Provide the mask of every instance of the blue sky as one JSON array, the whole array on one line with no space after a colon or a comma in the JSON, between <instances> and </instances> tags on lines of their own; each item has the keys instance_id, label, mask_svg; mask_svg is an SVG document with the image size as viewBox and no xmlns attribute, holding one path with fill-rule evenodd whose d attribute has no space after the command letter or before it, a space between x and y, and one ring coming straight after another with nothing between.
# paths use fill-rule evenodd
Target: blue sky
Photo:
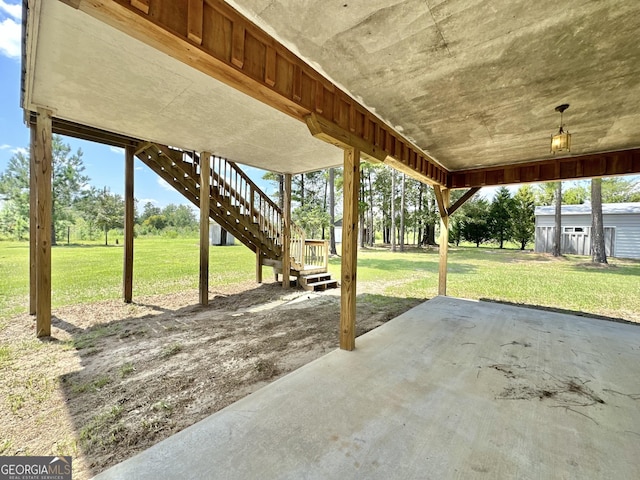
<instances>
[{"instance_id":1,"label":"blue sky","mask_svg":"<svg viewBox=\"0 0 640 480\"><path fill-rule=\"evenodd\" d=\"M0 172L5 171L9 160L19 149L29 149L29 131L23 121L23 113L20 106L21 18L22 8L19 0L0 0ZM65 143L69 144L74 152L81 147L86 169L85 173L90 177L92 185L99 187L108 186L112 192L123 194L124 186L124 152L120 149L63 136ZM138 160L135 160L135 196L139 201L139 209L149 200L162 208L170 203L191 205L186 199ZM244 167L245 172L268 193L273 193L274 187L261 180L263 172L256 168Z\"/></svg>"}]
</instances>

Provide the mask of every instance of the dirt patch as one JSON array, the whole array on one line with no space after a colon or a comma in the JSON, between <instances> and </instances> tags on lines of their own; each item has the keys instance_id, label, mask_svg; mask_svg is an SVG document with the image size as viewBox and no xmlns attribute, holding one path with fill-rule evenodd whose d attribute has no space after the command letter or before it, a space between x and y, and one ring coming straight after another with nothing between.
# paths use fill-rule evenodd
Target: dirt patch
<instances>
[{"instance_id":1,"label":"dirt patch","mask_svg":"<svg viewBox=\"0 0 640 480\"><path fill-rule=\"evenodd\" d=\"M55 309L51 339L36 341L33 316L23 315L13 318L0 334L0 371L2 375L0 414L0 455L72 455L74 459L74 479L88 478L200 420L283 375L336 348L338 343L339 291L312 293L297 290L284 292L279 284L264 284L258 287L254 283L234 286L212 292L210 306L197 306L197 292L142 298L129 305L116 301ZM386 297L366 292L365 284L357 300L357 335L363 334L416 305L423 300Z\"/></svg>"}]
</instances>

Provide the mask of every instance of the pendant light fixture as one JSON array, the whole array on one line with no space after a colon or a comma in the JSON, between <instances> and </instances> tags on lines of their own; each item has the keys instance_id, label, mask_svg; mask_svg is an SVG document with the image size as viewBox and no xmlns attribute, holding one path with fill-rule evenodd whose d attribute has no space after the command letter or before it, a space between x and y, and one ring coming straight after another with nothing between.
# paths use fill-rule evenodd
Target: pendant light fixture
<instances>
[{"instance_id":1,"label":"pendant light fixture","mask_svg":"<svg viewBox=\"0 0 640 480\"><path fill-rule=\"evenodd\" d=\"M551 153L561 152L565 150L570 152L571 142L571 134L567 131L564 130L563 119L563 112L569 108L569 104L563 104L556 107L554 110L560 112L561 118L559 130L557 134L551 136Z\"/></svg>"}]
</instances>

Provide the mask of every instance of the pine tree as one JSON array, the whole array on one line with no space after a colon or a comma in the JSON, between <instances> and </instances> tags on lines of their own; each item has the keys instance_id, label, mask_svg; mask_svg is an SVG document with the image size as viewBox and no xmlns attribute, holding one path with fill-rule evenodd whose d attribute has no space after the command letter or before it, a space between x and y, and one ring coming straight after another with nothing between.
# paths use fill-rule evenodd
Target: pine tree
<instances>
[{"instance_id":1,"label":"pine tree","mask_svg":"<svg viewBox=\"0 0 640 480\"><path fill-rule=\"evenodd\" d=\"M499 242L499 249L504 248L504 242L510 240L512 233L511 219L513 199L508 188L504 187L500 187L497 191L490 207L490 224L491 234L494 239Z\"/></svg>"},{"instance_id":2,"label":"pine tree","mask_svg":"<svg viewBox=\"0 0 640 480\"><path fill-rule=\"evenodd\" d=\"M527 244L534 239L535 231L535 198L532 187L528 185L523 185L518 190L513 199L512 210L512 236L513 240L520 244L520 249L524 250Z\"/></svg>"}]
</instances>

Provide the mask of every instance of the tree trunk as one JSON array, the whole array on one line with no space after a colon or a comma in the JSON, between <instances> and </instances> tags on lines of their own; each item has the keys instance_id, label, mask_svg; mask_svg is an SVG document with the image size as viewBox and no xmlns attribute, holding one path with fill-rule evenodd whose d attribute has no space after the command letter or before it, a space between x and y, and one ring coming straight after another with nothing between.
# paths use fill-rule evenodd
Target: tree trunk
<instances>
[{"instance_id":1,"label":"tree trunk","mask_svg":"<svg viewBox=\"0 0 640 480\"><path fill-rule=\"evenodd\" d=\"M330 255L337 255L335 236L335 172L334 168L329 168L329 201L330 223Z\"/></svg>"},{"instance_id":2,"label":"tree trunk","mask_svg":"<svg viewBox=\"0 0 640 480\"><path fill-rule=\"evenodd\" d=\"M592 228L591 232L592 242L592 262L597 263L606 264L607 262L604 231L602 209L602 201L601 184L602 182L600 178L593 178L591 181L591 197L592 219Z\"/></svg>"},{"instance_id":3,"label":"tree trunk","mask_svg":"<svg viewBox=\"0 0 640 480\"><path fill-rule=\"evenodd\" d=\"M435 238L435 222L427 225L427 239L427 245L436 245ZM430 210L429 208L430 213L434 213L436 208L435 203L435 195L436 194L432 193L429 200L430 206Z\"/></svg>"},{"instance_id":4,"label":"tree trunk","mask_svg":"<svg viewBox=\"0 0 640 480\"><path fill-rule=\"evenodd\" d=\"M56 246L57 244L56 234L55 221L55 202L53 192L52 193L52 205L51 226L51 246Z\"/></svg>"},{"instance_id":5,"label":"tree trunk","mask_svg":"<svg viewBox=\"0 0 640 480\"><path fill-rule=\"evenodd\" d=\"M283 209L284 210L284 175L280 174L278 174L279 192L279 206L282 212Z\"/></svg>"},{"instance_id":6,"label":"tree trunk","mask_svg":"<svg viewBox=\"0 0 640 480\"><path fill-rule=\"evenodd\" d=\"M360 182L359 209L359 248L362 249L365 244L365 215L363 206L364 204L364 182Z\"/></svg>"},{"instance_id":7,"label":"tree trunk","mask_svg":"<svg viewBox=\"0 0 640 480\"><path fill-rule=\"evenodd\" d=\"M327 212L327 206L328 186L328 180L326 176L325 179L324 191L323 204L323 211ZM325 241L325 226L323 222L321 238Z\"/></svg>"},{"instance_id":8,"label":"tree trunk","mask_svg":"<svg viewBox=\"0 0 640 480\"><path fill-rule=\"evenodd\" d=\"M401 201L400 224L400 251L404 251L405 239L405 205L406 199L405 201L406 181L406 176L403 172L402 176L401 187Z\"/></svg>"},{"instance_id":9,"label":"tree trunk","mask_svg":"<svg viewBox=\"0 0 640 480\"><path fill-rule=\"evenodd\" d=\"M396 251L396 235L395 212L395 170L392 169L391 186L391 247L391 251L394 252Z\"/></svg>"},{"instance_id":10,"label":"tree trunk","mask_svg":"<svg viewBox=\"0 0 640 480\"><path fill-rule=\"evenodd\" d=\"M368 169L369 193L369 244L372 248L375 242L374 225L373 202L373 188L371 176L371 168Z\"/></svg>"},{"instance_id":11,"label":"tree trunk","mask_svg":"<svg viewBox=\"0 0 640 480\"><path fill-rule=\"evenodd\" d=\"M301 179L301 188L300 205L303 206L304 206L305 202L305 175L304 173L300 175Z\"/></svg>"},{"instance_id":12,"label":"tree trunk","mask_svg":"<svg viewBox=\"0 0 640 480\"><path fill-rule=\"evenodd\" d=\"M556 185L555 196L555 232L552 253L555 258L561 256L562 223L561 220L562 192L562 184L559 180Z\"/></svg>"},{"instance_id":13,"label":"tree trunk","mask_svg":"<svg viewBox=\"0 0 640 480\"><path fill-rule=\"evenodd\" d=\"M108 246L108 228L106 224L104 228L105 236L105 246Z\"/></svg>"},{"instance_id":14,"label":"tree trunk","mask_svg":"<svg viewBox=\"0 0 640 480\"><path fill-rule=\"evenodd\" d=\"M421 181L419 184L418 211L418 246L423 246L423 204L422 206L423 200L423 193L424 185Z\"/></svg>"}]
</instances>

